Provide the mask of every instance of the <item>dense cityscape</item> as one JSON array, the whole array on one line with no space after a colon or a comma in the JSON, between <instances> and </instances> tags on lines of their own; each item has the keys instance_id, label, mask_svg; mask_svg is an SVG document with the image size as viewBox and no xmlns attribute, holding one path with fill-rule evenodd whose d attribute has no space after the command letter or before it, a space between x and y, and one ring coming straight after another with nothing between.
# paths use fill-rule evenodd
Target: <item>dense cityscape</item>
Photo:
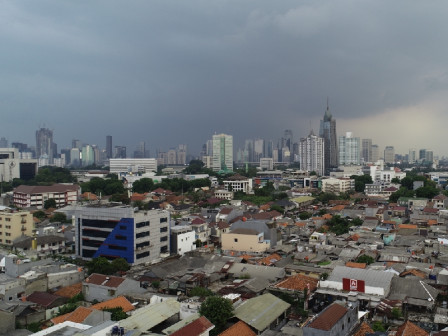
<instances>
[{"instance_id":1,"label":"dense cityscape","mask_svg":"<svg viewBox=\"0 0 448 336\"><path fill-rule=\"evenodd\" d=\"M91 336L93 331L106 335L142 334L155 335L422 335L442 335L447 324L448 252L448 173L431 149L410 149L407 155L396 154L392 145L381 150L369 139L361 139L350 132L339 136L336 121L328 105L320 122L320 128L295 142L291 129L276 143L260 139L246 140L243 148L235 150L232 134L214 134L203 146L199 155L190 155L186 143L166 152L157 150L154 158L143 141L129 158L126 147L113 145L113 136L107 135L105 148L72 140L72 148L59 150L53 140L53 131L47 128L37 129L35 146L1 139L0 158L1 189L0 234L2 276L0 280L2 327L12 333L57 334L61 331Z\"/></svg>"},{"instance_id":2,"label":"dense cityscape","mask_svg":"<svg viewBox=\"0 0 448 336\"><path fill-rule=\"evenodd\" d=\"M0 2L0 114L0 335L15 336L448 336L448 153L445 139L448 116L448 47L443 37L448 28L448 2L322 0L120 1L5 0Z\"/></svg>"}]
</instances>

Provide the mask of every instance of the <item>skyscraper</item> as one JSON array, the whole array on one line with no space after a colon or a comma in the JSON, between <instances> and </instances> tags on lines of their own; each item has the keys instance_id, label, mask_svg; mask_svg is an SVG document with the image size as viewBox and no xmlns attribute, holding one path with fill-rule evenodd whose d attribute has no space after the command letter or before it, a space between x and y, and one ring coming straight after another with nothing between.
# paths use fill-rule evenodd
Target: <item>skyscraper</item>
<instances>
[{"instance_id":1,"label":"skyscraper","mask_svg":"<svg viewBox=\"0 0 448 336\"><path fill-rule=\"evenodd\" d=\"M375 144L373 144L371 148L372 148L372 162L374 163L378 161L380 159L379 154L379 146Z\"/></svg>"},{"instance_id":2,"label":"skyscraper","mask_svg":"<svg viewBox=\"0 0 448 336\"><path fill-rule=\"evenodd\" d=\"M372 140L370 139L362 139L361 157L362 157L363 162L372 162Z\"/></svg>"},{"instance_id":3,"label":"skyscraper","mask_svg":"<svg viewBox=\"0 0 448 336\"><path fill-rule=\"evenodd\" d=\"M319 133L320 137L324 138L324 151L325 149L324 158L324 170L326 174L332 168L337 167L339 162L338 157L337 139L336 130L336 120L332 116L329 110L328 100L327 102L327 108L325 112L324 117L320 124L320 131Z\"/></svg>"},{"instance_id":4,"label":"skyscraper","mask_svg":"<svg viewBox=\"0 0 448 336\"><path fill-rule=\"evenodd\" d=\"M344 165L360 165L360 137L353 137L351 132L346 132L346 136L339 136L339 164Z\"/></svg>"},{"instance_id":5,"label":"skyscraper","mask_svg":"<svg viewBox=\"0 0 448 336\"><path fill-rule=\"evenodd\" d=\"M315 171L318 175L322 176L324 173L324 139L315 135L312 130L307 138L301 138L299 146L300 167L302 170L311 171Z\"/></svg>"},{"instance_id":6,"label":"skyscraper","mask_svg":"<svg viewBox=\"0 0 448 336\"><path fill-rule=\"evenodd\" d=\"M40 128L40 129L36 131L36 155L38 159L42 156L44 155L48 156L48 160L49 164L53 163L54 154L56 154L52 151L54 150L53 138L53 131L49 129L45 128Z\"/></svg>"},{"instance_id":7,"label":"skyscraper","mask_svg":"<svg viewBox=\"0 0 448 336\"><path fill-rule=\"evenodd\" d=\"M395 154L394 147L392 146L386 146L384 152L384 162L387 163L391 163L391 164L395 163Z\"/></svg>"},{"instance_id":8,"label":"skyscraper","mask_svg":"<svg viewBox=\"0 0 448 336\"><path fill-rule=\"evenodd\" d=\"M215 134L212 138L213 149L212 162L212 169L215 171L233 171L233 136L224 134Z\"/></svg>"},{"instance_id":9,"label":"skyscraper","mask_svg":"<svg viewBox=\"0 0 448 336\"><path fill-rule=\"evenodd\" d=\"M107 159L109 159L113 157L112 148L112 136L108 135L106 137L106 153Z\"/></svg>"},{"instance_id":10,"label":"skyscraper","mask_svg":"<svg viewBox=\"0 0 448 336\"><path fill-rule=\"evenodd\" d=\"M416 150L415 148L411 148L410 150L409 148L408 162L411 164L415 163L417 159L416 154Z\"/></svg>"}]
</instances>

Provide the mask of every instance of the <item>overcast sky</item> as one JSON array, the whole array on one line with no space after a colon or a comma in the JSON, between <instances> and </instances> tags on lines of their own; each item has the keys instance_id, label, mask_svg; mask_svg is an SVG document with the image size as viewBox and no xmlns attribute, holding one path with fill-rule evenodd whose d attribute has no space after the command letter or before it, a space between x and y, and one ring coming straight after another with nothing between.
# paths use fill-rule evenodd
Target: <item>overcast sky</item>
<instances>
[{"instance_id":1,"label":"overcast sky","mask_svg":"<svg viewBox=\"0 0 448 336\"><path fill-rule=\"evenodd\" d=\"M113 145L127 145L130 154L140 141L146 141L153 155L157 147L165 150L185 142L193 154L199 153L201 145L216 132L232 134L237 145L247 138L279 139L285 129L293 129L295 140L308 135L311 126L317 132L329 97L331 112L336 119L338 136L350 131L362 138L371 138L379 146L393 145L398 153L407 153L410 147L433 149L436 155L448 155L446 127L448 123L448 36L448 1L330 0L326 1L268 0L155 0L127 1L0 0L0 136L5 136L10 142L17 141L35 145L35 130L44 125L54 130L54 138L59 148L68 147L74 138L104 147L106 134L113 135Z\"/></svg>"}]
</instances>

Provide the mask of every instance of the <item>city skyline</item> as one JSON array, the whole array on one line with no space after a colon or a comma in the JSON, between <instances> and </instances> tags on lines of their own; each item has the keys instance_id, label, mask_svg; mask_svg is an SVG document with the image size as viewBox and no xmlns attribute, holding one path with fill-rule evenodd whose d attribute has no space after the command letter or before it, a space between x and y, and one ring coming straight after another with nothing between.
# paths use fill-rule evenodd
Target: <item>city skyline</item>
<instances>
[{"instance_id":1,"label":"city skyline","mask_svg":"<svg viewBox=\"0 0 448 336\"><path fill-rule=\"evenodd\" d=\"M203 143L214 133L232 134L236 145L248 138L278 139L285 129L291 129L297 138L306 136L312 127L316 134L328 95L332 113L338 121L338 133L354 132L358 137L371 139L382 148L392 144L397 153L406 153L409 148L430 148L441 156L448 153L440 136L448 119L445 109L448 104L446 93L448 48L439 39L447 24L444 17L448 4L395 2L316 1L311 3L288 1L276 4L271 1L243 2L236 6L231 1L216 3L195 0L187 2L131 2L63 3L53 0L45 0L38 3L4 1L0 8L5 19L0 21L0 34L4 51L0 56L3 66L0 87L0 108L3 112L0 134L12 142L32 143L36 129L43 125L54 132L54 141L61 148L68 148L73 138L104 147L106 135L113 135L115 144L125 146L133 152L143 140L151 150L174 147L181 143L187 143L192 153L198 153Z\"/></svg>"}]
</instances>

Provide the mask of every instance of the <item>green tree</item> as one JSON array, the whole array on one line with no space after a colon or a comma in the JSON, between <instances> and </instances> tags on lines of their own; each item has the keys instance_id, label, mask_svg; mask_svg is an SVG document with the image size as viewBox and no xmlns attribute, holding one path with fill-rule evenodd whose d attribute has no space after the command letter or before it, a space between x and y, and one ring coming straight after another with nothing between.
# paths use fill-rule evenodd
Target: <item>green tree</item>
<instances>
[{"instance_id":1,"label":"green tree","mask_svg":"<svg viewBox=\"0 0 448 336\"><path fill-rule=\"evenodd\" d=\"M40 210L33 212L33 217L38 218L40 220L42 220L46 218L46 215L44 211Z\"/></svg>"},{"instance_id":2,"label":"green tree","mask_svg":"<svg viewBox=\"0 0 448 336\"><path fill-rule=\"evenodd\" d=\"M418 197L431 199L437 195L439 194L439 189L430 185L428 185L419 188L415 190L415 195Z\"/></svg>"},{"instance_id":3,"label":"green tree","mask_svg":"<svg viewBox=\"0 0 448 336\"><path fill-rule=\"evenodd\" d=\"M51 199L45 200L44 204L44 208L47 209L51 208L55 208L57 207L56 202L56 200L52 198Z\"/></svg>"},{"instance_id":4,"label":"green tree","mask_svg":"<svg viewBox=\"0 0 448 336\"><path fill-rule=\"evenodd\" d=\"M202 298L214 295L214 293L210 290L206 288L198 286L193 288L189 291L189 295L190 297L197 296Z\"/></svg>"},{"instance_id":5,"label":"green tree","mask_svg":"<svg viewBox=\"0 0 448 336\"><path fill-rule=\"evenodd\" d=\"M138 180L133 183L133 191L142 194L154 190L154 183L152 179L150 178L143 178L139 180Z\"/></svg>"},{"instance_id":6,"label":"green tree","mask_svg":"<svg viewBox=\"0 0 448 336\"><path fill-rule=\"evenodd\" d=\"M383 324L379 321L376 321L372 323L372 328L375 332L379 331L377 332L385 332L386 330Z\"/></svg>"},{"instance_id":7,"label":"green tree","mask_svg":"<svg viewBox=\"0 0 448 336\"><path fill-rule=\"evenodd\" d=\"M373 257L366 255L360 255L362 256L358 257L356 261L359 263L365 263L369 265L375 262L375 259Z\"/></svg>"},{"instance_id":8,"label":"green tree","mask_svg":"<svg viewBox=\"0 0 448 336\"><path fill-rule=\"evenodd\" d=\"M305 220L311 218L312 216L312 214L308 212L304 211L306 212L302 212L299 214L299 218L302 220Z\"/></svg>"},{"instance_id":9,"label":"green tree","mask_svg":"<svg viewBox=\"0 0 448 336\"><path fill-rule=\"evenodd\" d=\"M364 192L365 188L365 185L373 183L372 179L370 175L352 175L351 178L355 180L355 191L358 192Z\"/></svg>"},{"instance_id":10,"label":"green tree","mask_svg":"<svg viewBox=\"0 0 448 336\"><path fill-rule=\"evenodd\" d=\"M394 307L393 309L392 307L391 314L392 318L397 319L399 319L403 317L402 313L401 309L400 309L396 307Z\"/></svg>"},{"instance_id":11,"label":"green tree","mask_svg":"<svg viewBox=\"0 0 448 336\"><path fill-rule=\"evenodd\" d=\"M50 222L55 222L66 223L67 221L67 216L63 213L57 212L56 211L50 219Z\"/></svg>"},{"instance_id":12,"label":"green tree","mask_svg":"<svg viewBox=\"0 0 448 336\"><path fill-rule=\"evenodd\" d=\"M414 197L415 194L413 190L410 190L405 187L401 187L399 190L391 194L390 198L389 196L389 201L392 203L396 203L400 197Z\"/></svg>"},{"instance_id":13,"label":"green tree","mask_svg":"<svg viewBox=\"0 0 448 336\"><path fill-rule=\"evenodd\" d=\"M358 218L353 219L352 221L352 225L357 226L361 226L363 224L363 220L357 217Z\"/></svg>"},{"instance_id":14,"label":"green tree","mask_svg":"<svg viewBox=\"0 0 448 336\"><path fill-rule=\"evenodd\" d=\"M107 308L101 309L104 311L111 312L111 320L114 321L119 321L127 318L128 317L126 313L124 312L122 307L115 307L113 308Z\"/></svg>"},{"instance_id":15,"label":"green tree","mask_svg":"<svg viewBox=\"0 0 448 336\"><path fill-rule=\"evenodd\" d=\"M339 235L344 234L349 232L349 227L353 225L352 224L348 219L340 217L339 215L334 215L327 223L330 227L330 231L336 233L334 234Z\"/></svg>"},{"instance_id":16,"label":"green tree","mask_svg":"<svg viewBox=\"0 0 448 336\"><path fill-rule=\"evenodd\" d=\"M209 321L215 325L215 329L212 330L213 334L216 335L222 331L225 327L227 320L233 316L233 307L232 302L228 299L216 296L209 296L201 305L199 310L199 314L206 317Z\"/></svg>"},{"instance_id":17,"label":"green tree","mask_svg":"<svg viewBox=\"0 0 448 336\"><path fill-rule=\"evenodd\" d=\"M125 272L129 270L130 268L130 266L126 259L122 258L117 258L113 260L112 260L111 264L113 272L115 273L118 272Z\"/></svg>"},{"instance_id":18,"label":"green tree","mask_svg":"<svg viewBox=\"0 0 448 336\"><path fill-rule=\"evenodd\" d=\"M270 211L275 211L273 210L280 212L282 214L284 213L284 209L279 205L275 204L272 204L270 207Z\"/></svg>"},{"instance_id":19,"label":"green tree","mask_svg":"<svg viewBox=\"0 0 448 336\"><path fill-rule=\"evenodd\" d=\"M113 267L109 261L106 258L102 257L97 257L99 258L94 258L90 261L87 263L88 273L91 274L93 273L97 273L105 275L110 275L114 273L115 273L115 271Z\"/></svg>"}]
</instances>

